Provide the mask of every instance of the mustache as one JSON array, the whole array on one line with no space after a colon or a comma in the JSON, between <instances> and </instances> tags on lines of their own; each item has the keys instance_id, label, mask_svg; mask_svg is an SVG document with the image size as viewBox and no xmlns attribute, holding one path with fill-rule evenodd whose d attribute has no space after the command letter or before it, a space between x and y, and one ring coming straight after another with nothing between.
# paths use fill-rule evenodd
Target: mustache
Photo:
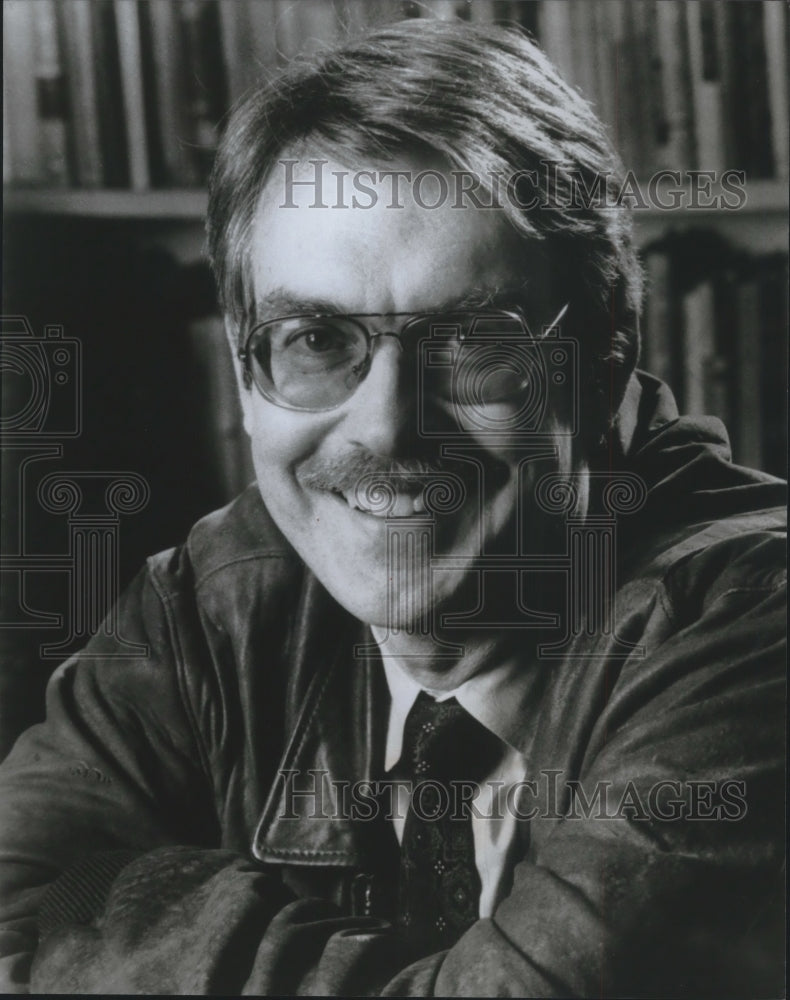
<instances>
[{"instance_id":1,"label":"mustache","mask_svg":"<svg viewBox=\"0 0 790 1000\"><path fill-rule=\"evenodd\" d=\"M340 492L354 490L363 477L380 476L397 489L407 490L425 487L426 476L453 473L469 485L477 482L476 469L472 464L458 461L384 458L368 452L356 451L333 458L314 456L304 462L295 472L296 478L302 487Z\"/></svg>"}]
</instances>

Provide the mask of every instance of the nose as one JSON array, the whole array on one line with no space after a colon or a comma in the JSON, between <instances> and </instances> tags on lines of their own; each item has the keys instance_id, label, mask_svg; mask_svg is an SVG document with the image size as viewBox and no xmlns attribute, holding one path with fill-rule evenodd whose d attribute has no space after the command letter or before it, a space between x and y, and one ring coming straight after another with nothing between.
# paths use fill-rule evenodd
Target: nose
<instances>
[{"instance_id":1,"label":"nose","mask_svg":"<svg viewBox=\"0 0 790 1000\"><path fill-rule=\"evenodd\" d=\"M350 443L382 456L404 458L414 452L417 421L416 372L414 362L396 337L384 334L374 338L370 366L367 374L345 406L343 429Z\"/></svg>"}]
</instances>

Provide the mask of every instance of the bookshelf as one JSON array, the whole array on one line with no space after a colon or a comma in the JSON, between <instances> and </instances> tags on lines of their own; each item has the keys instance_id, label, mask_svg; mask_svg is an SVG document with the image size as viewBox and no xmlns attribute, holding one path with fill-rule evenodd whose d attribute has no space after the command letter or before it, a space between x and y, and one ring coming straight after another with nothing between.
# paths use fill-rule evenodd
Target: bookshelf
<instances>
[{"instance_id":1,"label":"bookshelf","mask_svg":"<svg viewBox=\"0 0 790 1000\"><path fill-rule=\"evenodd\" d=\"M707 405L733 425L737 458L781 472L783 439L773 442L782 420L764 413L763 395L774 385L761 375L738 381L747 339L755 337L754 324L744 314L742 330L703 339L710 355L686 370L694 327L706 313L716 323L730 297L739 316L750 300L762 308L763 276L770 286L788 244L787 11L783 0L754 0L749 4L705 0L251 0L6 0L4 7L4 204L7 254L46 258L55 271L65 268L88 301L91 287L122 285L122 294L145 299L146 260L160 253L177 272L174 283L200 282L200 293L173 292L176 301L189 303L180 326L200 378L211 380L211 343L220 358L225 350L202 262L205 183L219 129L228 109L260 78L269 76L295 55L312 52L374 24L409 17L455 18L520 26L538 40L569 82L587 96L609 129L625 163L645 182L658 170L678 170L687 189L688 171L737 169L746 175L746 201L736 209L637 207L633 216L648 275L644 360L678 390L681 404ZM100 293L74 313L70 289L45 281L28 309L18 266L6 274L6 293L16 309L38 313L45 322L76 315L89 336L99 337L110 305ZM234 389L225 372L226 386L204 384L220 411L223 447L240 431L229 416ZM782 365L785 337L776 299L771 320L773 342L760 351L761 364ZM238 484L238 475L228 477L214 440L212 498L227 499ZM698 247L692 280L681 274L678 262L693 258ZM120 247L136 262L122 279L117 270L127 264ZM784 392L774 406L784 414ZM103 256L101 244L115 247Z\"/></svg>"},{"instance_id":2,"label":"bookshelf","mask_svg":"<svg viewBox=\"0 0 790 1000\"><path fill-rule=\"evenodd\" d=\"M669 230L679 231L702 228L712 229L736 246L756 252L780 252L788 248L788 214L790 198L786 181L751 181L746 187L746 200L742 207L728 212L717 208L686 208L674 212L655 207L635 210L634 217L636 239L640 247L644 247L659 239Z\"/></svg>"},{"instance_id":3,"label":"bookshelf","mask_svg":"<svg viewBox=\"0 0 790 1000\"><path fill-rule=\"evenodd\" d=\"M198 221L205 217L207 198L205 191L192 188L186 188L139 191L102 189L96 190L64 189L28 189L12 188L5 191L4 208L7 213L19 214L58 215L91 218L150 219L176 219Z\"/></svg>"},{"instance_id":4,"label":"bookshelf","mask_svg":"<svg viewBox=\"0 0 790 1000\"><path fill-rule=\"evenodd\" d=\"M745 205L730 212L717 208L687 208L671 211L652 205L634 212L636 237L641 247L659 238L668 229L685 229L702 226L714 228L725 237L745 248L775 253L786 248L788 241L788 212L790 208L790 193L784 180L759 180L747 184ZM37 189L11 189L5 191L4 210L11 214L53 215L100 219L173 220L202 222L205 217L207 199L205 191L187 188L145 191Z\"/></svg>"}]
</instances>

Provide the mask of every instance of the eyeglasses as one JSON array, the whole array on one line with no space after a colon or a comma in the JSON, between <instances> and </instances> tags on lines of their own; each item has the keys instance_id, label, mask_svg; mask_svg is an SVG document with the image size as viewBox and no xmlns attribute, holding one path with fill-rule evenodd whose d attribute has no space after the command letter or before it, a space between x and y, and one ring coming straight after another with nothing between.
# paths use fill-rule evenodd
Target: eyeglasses
<instances>
[{"instance_id":1,"label":"eyeglasses","mask_svg":"<svg viewBox=\"0 0 790 1000\"><path fill-rule=\"evenodd\" d=\"M470 402L479 407L515 401L527 390L530 380L523 363L508 363L507 342L516 350L538 343L521 312L500 310L483 313L463 311L415 314L303 314L268 320L255 326L238 354L246 375L266 399L286 409L313 412L330 411L348 400L370 371L375 339L388 336L396 337L403 351L418 349L422 391L436 398L460 404ZM491 356L491 346L498 345L498 362L485 379L477 381L473 400L466 401L457 376L481 351L481 345ZM395 329L371 330L370 319L400 320ZM547 329L555 328L568 309L566 304Z\"/></svg>"}]
</instances>

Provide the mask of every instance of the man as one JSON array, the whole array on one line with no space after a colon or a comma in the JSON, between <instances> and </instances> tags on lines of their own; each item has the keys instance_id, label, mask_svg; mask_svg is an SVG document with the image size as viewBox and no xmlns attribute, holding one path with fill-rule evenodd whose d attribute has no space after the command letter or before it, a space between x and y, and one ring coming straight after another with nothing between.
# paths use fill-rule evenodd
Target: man
<instances>
[{"instance_id":1,"label":"man","mask_svg":"<svg viewBox=\"0 0 790 1000\"><path fill-rule=\"evenodd\" d=\"M27 731L3 767L3 943L8 987L42 991L441 995L767 995L780 989L783 750L782 484L732 465L717 421L679 419L668 390L636 369L641 282L626 208L605 198L574 205L573 179L617 191L619 166L594 115L526 38L498 31L420 21L382 29L253 95L229 123L212 182L208 233L258 484L194 528L185 546L153 558L119 604L120 633L148 647L146 658L117 658L110 638L98 636L50 682L47 723Z\"/></svg>"}]
</instances>

